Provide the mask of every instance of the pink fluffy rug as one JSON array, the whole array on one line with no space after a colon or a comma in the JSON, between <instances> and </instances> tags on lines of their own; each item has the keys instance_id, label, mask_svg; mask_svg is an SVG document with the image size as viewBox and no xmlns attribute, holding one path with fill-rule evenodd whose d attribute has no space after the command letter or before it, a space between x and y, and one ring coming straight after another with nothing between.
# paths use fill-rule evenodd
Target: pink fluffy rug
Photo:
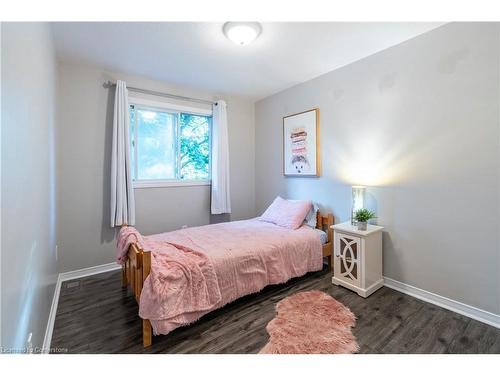
<instances>
[{"instance_id":1,"label":"pink fluffy rug","mask_svg":"<svg viewBox=\"0 0 500 375\"><path fill-rule=\"evenodd\" d=\"M344 354L357 352L359 348L351 329L355 324L355 316L348 308L327 294L316 290L295 294L280 301L276 306L277 316L269 322L266 329L270 336L269 342L259 353L272 354L329 354L340 353Z\"/></svg>"}]
</instances>

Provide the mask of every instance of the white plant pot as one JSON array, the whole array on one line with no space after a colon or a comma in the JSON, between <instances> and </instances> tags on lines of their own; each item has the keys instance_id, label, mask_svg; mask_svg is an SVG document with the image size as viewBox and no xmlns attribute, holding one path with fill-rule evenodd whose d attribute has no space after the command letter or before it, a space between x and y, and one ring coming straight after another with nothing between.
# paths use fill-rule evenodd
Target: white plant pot
<instances>
[{"instance_id":1,"label":"white plant pot","mask_svg":"<svg viewBox=\"0 0 500 375\"><path fill-rule=\"evenodd\" d=\"M367 230L367 222L357 222L356 225L358 230L364 231Z\"/></svg>"}]
</instances>

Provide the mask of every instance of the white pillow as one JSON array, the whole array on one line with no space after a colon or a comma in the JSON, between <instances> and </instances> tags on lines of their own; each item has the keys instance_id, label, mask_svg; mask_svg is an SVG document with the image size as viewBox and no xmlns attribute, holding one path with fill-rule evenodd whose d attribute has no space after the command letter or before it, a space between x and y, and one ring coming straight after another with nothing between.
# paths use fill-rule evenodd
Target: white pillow
<instances>
[{"instance_id":1,"label":"white pillow","mask_svg":"<svg viewBox=\"0 0 500 375\"><path fill-rule=\"evenodd\" d=\"M317 224L317 212L319 211L319 207L314 201L311 209L305 219L305 223L309 226L313 228L316 228Z\"/></svg>"}]
</instances>

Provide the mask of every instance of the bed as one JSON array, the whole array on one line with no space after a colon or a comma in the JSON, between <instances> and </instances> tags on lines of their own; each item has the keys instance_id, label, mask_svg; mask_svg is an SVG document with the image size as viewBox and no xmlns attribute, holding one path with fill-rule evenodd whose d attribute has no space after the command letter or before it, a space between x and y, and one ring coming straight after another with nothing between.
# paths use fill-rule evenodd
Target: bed
<instances>
[{"instance_id":1,"label":"bed","mask_svg":"<svg viewBox=\"0 0 500 375\"><path fill-rule=\"evenodd\" d=\"M267 285L283 283L291 278L301 276L308 272L320 270L323 266L323 258L327 258L330 272L332 268L333 231L330 226L334 224L333 214L322 216L318 210L316 227L327 234L322 242L317 231L305 225L298 229L290 231L255 219L208 225L143 237L132 227L123 226L121 232L128 232L128 236L121 236L129 240L122 243L122 288L130 287L139 305L139 317L142 321L143 347L152 345L153 334L165 334L180 326L191 324L207 313L243 296L257 292ZM162 245L161 251L150 250Z\"/></svg>"}]
</instances>

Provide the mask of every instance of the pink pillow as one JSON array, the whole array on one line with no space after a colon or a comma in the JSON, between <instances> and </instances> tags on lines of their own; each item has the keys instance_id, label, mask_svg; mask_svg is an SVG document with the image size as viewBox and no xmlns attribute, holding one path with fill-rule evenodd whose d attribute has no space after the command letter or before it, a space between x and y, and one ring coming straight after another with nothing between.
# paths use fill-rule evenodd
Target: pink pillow
<instances>
[{"instance_id":1,"label":"pink pillow","mask_svg":"<svg viewBox=\"0 0 500 375\"><path fill-rule=\"evenodd\" d=\"M291 229L296 229L300 227L304 221L312 206L312 201L288 201L278 196L263 214L260 218L260 220L273 223L280 226Z\"/></svg>"}]
</instances>

